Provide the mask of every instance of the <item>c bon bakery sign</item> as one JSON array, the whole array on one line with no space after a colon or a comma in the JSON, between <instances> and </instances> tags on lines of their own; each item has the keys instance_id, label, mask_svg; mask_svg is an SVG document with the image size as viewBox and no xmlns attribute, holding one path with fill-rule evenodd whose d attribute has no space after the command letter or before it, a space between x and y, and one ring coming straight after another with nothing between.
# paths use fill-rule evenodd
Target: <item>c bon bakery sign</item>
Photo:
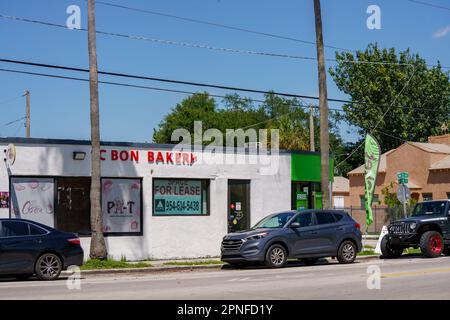
<instances>
[{"instance_id":1,"label":"c bon bakery sign","mask_svg":"<svg viewBox=\"0 0 450 320\"><path fill-rule=\"evenodd\" d=\"M147 162L151 164L174 165L179 165L190 166L194 164L197 159L193 152L164 151L140 150L126 150L112 149L108 150L102 149L100 152L100 157L103 162L107 160L111 161L132 162L138 162L143 161Z\"/></svg>"}]
</instances>

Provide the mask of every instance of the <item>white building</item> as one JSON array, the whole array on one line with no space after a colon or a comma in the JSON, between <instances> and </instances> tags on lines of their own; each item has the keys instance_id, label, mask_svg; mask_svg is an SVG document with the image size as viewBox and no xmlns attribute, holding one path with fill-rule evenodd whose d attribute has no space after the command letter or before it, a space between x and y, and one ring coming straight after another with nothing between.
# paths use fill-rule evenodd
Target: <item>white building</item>
<instances>
[{"instance_id":1,"label":"white building","mask_svg":"<svg viewBox=\"0 0 450 320\"><path fill-rule=\"evenodd\" d=\"M108 253L114 259L126 258L127 260L206 257L219 255L222 237L230 231L246 229L268 214L301 206L306 207L318 206L320 194L317 190L320 179L320 157L319 153L295 152L295 160L288 151L266 157L277 169L269 172L267 163L249 163L248 150L232 150L231 155L237 154L234 163L207 164L202 151L176 150L173 145L117 143L104 142L101 147L102 163L102 215ZM0 169L0 218L18 217L37 221L62 230L79 233L87 258L89 253L90 213L90 141L11 138L0 138L0 145L5 151L5 160ZM304 175L301 169L304 163ZM303 174L306 179L300 180Z\"/></svg>"}]
</instances>

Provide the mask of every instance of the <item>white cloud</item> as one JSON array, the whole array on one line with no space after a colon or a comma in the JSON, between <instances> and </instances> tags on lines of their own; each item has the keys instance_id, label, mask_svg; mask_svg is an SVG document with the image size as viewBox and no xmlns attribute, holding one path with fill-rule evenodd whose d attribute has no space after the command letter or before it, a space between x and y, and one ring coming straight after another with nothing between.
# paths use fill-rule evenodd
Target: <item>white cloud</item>
<instances>
[{"instance_id":1,"label":"white cloud","mask_svg":"<svg viewBox=\"0 0 450 320\"><path fill-rule=\"evenodd\" d=\"M439 29L435 32L434 31L433 37L437 39L440 38L445 37L450 31L450 25L447 26Z\"/></svg>"}]
</instances>

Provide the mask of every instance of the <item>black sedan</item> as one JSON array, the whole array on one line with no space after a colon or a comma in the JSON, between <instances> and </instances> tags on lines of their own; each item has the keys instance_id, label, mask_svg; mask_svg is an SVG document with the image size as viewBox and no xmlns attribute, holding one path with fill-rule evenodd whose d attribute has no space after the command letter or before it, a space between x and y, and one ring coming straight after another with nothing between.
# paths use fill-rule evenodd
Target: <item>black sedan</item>
<instances>
[{"instance_id":1,"label":"black sedan","mask_svg":"<svg viewBox=\"0 0 450 320\"><path fill-rule=\"evenodd\" d=\"M39 279L46 280L53 280L58 278L62 270L66 270L71 265L81 266L83 262L83 250L80 244L80 240L76 234L59 231L39 223L22 219L0 219L0 275L11 275L21 279L25 279L35 274Z\"/></svg>"}]
</instances>

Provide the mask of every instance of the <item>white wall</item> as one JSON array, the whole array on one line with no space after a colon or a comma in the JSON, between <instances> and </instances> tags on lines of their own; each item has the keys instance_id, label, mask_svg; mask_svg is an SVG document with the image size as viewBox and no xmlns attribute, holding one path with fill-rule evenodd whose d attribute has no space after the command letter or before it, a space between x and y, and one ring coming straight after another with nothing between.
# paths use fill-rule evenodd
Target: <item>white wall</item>
<instances>
[{"instance_id":1,"label":"white wall","mask_svg":"<svg viewBox=\"0 0 450 320\"><path fill-rule=\"evenodd\" d=\"M153 164L148 163L143 153L151 149L120 147L101 147L107 151L106 160L102 162L102 176L116 177L143 177L143 236L110 236L106 238L109 255L117 260L123 257L130 260L153 258L159 259L216 256L220 255L220 241L227 232L228 193L227 179L251 179L250 196L251 225L270 213L290 209L291 177L290 154L279 155L279 170L274 175L260 175L262 165L256 164L212 165L195 163L191 166L184 166ZM83 145L58 145L16 144L17 158L9 173L4 162L0 162L0 191L9 191L9 175L90 176L90 147ZM199 178L210 179L210 216L152 216L152 179L161 177L190 178ZM111 149L124 150L140 150L140 158L138 163L130 161L111 161L109 155ZM82 161L72 160L73 151L86 151L86 159ZM87 258L89 251L89 238L83 238L82 243ZM9 217L9 209L0 209L0 217ZM151 151L159 151L152 147ZM245 157L242 153L238 157Z\"/></svg>"}]
</instances>

